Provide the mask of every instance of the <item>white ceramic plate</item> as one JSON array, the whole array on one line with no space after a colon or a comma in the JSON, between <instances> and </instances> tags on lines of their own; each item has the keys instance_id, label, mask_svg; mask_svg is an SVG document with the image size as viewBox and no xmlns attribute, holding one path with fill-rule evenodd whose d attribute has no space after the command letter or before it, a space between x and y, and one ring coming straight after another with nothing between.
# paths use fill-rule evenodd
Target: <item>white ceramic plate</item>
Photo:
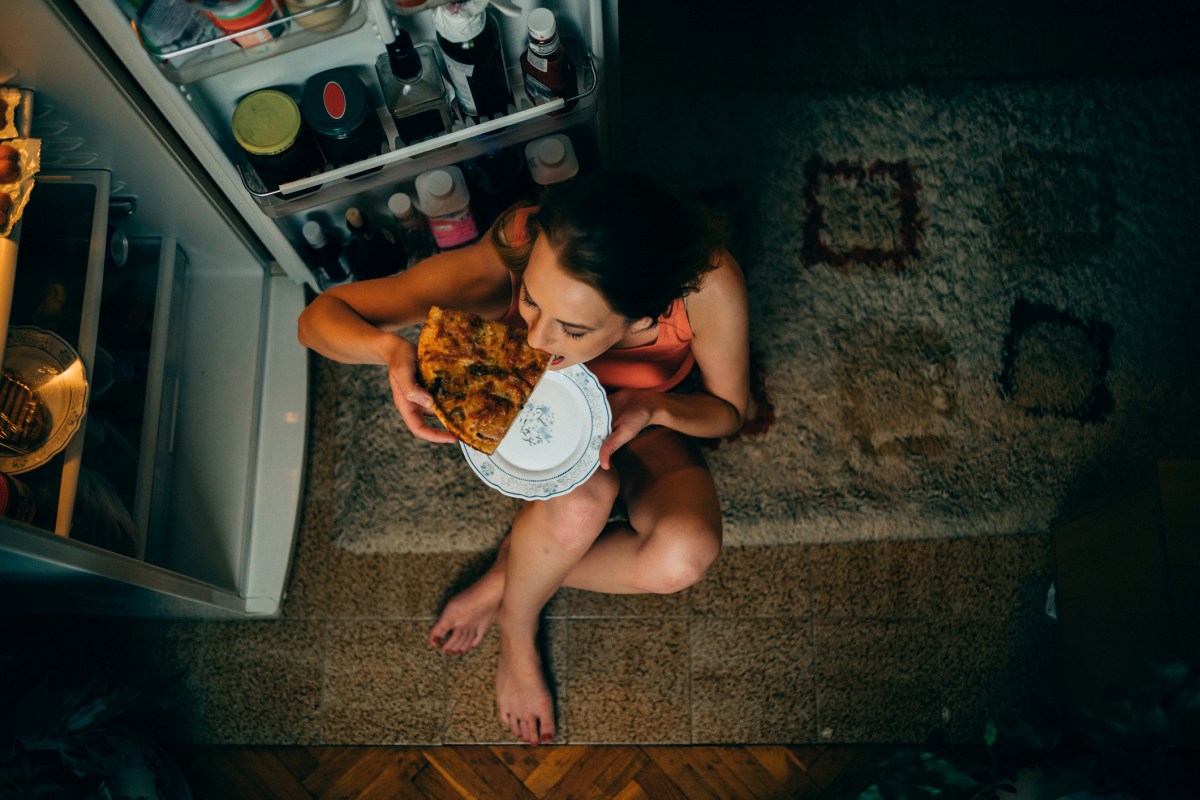
<instances>
[{"instance_id":1,"label":"white ceramic plate","mask_svg":"<svg viewBox=\"0 0 1200 800\"><path fill-rule=\"evenodd\" d=\"M0 471L12 474L20 474L39 467L64 449L80 426L87 407L88 387L83 362L73 347L55 333L34 327L14 327L9 329L3 367L14 372L29 386L37 391L46 407L50 421L50 434L40 446L27 455L16 455L0 447Z\"/></svg>"},{"instance_id":2,"label":"white ceramic plate","mask_svg":"<svg viewBox=\"0 0 1200 800\"><path fill-rule=\"evenodd\" d=\"M547 372L538 384L526 405L492 456L460 443L468 464L485 483L508 496L523 499L546 499L568 493L589 478L599 466L599 448L611 430L611 411L604 391L596 377L582 365L575 365L562 370Z\"/></svg>"}]
</instances>

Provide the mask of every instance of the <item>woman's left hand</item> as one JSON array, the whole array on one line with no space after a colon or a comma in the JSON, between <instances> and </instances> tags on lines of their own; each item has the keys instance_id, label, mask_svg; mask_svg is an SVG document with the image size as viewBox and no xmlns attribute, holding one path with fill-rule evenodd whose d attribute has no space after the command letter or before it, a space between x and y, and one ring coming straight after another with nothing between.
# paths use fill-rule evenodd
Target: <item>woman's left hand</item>
<instances>
[{"instance_id":1,"label":"woman's left hand","mask_svg":"<svg viewBox=\"0 0 1200 800\"><path fill-rule=\"evenodd\" d=\"M659 394L652 391L633 389L621 389L611 394L608 399L612 411L613 421L612 431L601 446L599 454L601 468L610 469L612 456L616 451L634 438L650 424L652 413L651 403Z\"/></svg>"}]
</instances>

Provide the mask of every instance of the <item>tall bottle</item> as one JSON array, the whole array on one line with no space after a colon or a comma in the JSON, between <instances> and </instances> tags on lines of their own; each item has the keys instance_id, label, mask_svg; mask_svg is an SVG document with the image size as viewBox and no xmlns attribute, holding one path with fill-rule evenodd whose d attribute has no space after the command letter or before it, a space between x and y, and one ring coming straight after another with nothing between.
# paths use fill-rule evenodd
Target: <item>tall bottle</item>
<instances>
[{"instance_id":1,"label":"tall bottle","mask_svg":"<svg viewBox=\"0 0 1200 800\"><path fill-rule=\"evenodd\" d=\"M462 169L468 182L477 224L481 230L486 230L503 211L520 199L533 199L533 193L529 191L523 180L525 172L525 163L519 148L502 148L493 144L483 155L462 162Z\"/></svg>"},{"instance_id":2,"label":"tall bottle","mask_svg":"<svg viewBox=\"0 0 1200 800\"><path fill-rule=\"evenodd\" d=\"M377 58L376 69L388 108L403 144L410 144L451 130L452 119L445 85L440 74L432 47L426 44L414 46L408 32L401 28L393 42L386 45L386 52Z\"/></svg>"},{"instance_id":3,"label":"tall bottle","mask_svg":"<svg viewBox=\"0 0 1200 800\"><path fill-rule=\"evenodd\" d=\"M346 261L356 280L366 280L389 276L406 268L407 264L406 254L391 232L385 229L376 230L365 215L356 207L347 208L345 219L352 237L346 248Z\"/></svg>"},{"instance_id":4,"label":"tall bottle","mask_svg":"<svg viewBox=\"0 0 1200 800\"><path fill-rule=\"evenodd\" d=\"M536 8L530 14L527 21L528 45L520 60L526 94L535 105L543 104L555 98L573 99L578 93L575 69L558 36L555 15L546 8Z\"/></svg>"},{"instance_id":5,"label":"tall bottle","mask_svg":"<svg viewBox=\"0 0 1200 800\"><path fill-rule=\"evenodd\" d=\"M325 285L334 285L346 281L349 276L341 261L342 245L335 232L327 231L317 220L308 220L302 227L302 234L309 247L308 257L324 279Z\"/></svg>"},{"instance_id":6,"label":"tall bottle","mask_svg":"<svg viewBox=\"0 0 1200 800\"><path fill-rule=\"evenodd\" d=\"M411 263L422 260L435 252L435 247L427 219L414 205L410 196L404 192L397 192L389 197L388 206L394 221L394 231L397 238L403 245Z\"/></svg>"},{"instance_id":7,"label":"tall bottle","mask_svg":"<svg viewBox=\"0 0 1200 800\"><path fill-rule=\"evenodd\" d=\"M487 13L488 0L468 0L443 5L431 10L437 41L443 54L446 68L462 113L476 121L504 114L513 100L507 78L498 23Z\"/></svg>"}]
</instances>

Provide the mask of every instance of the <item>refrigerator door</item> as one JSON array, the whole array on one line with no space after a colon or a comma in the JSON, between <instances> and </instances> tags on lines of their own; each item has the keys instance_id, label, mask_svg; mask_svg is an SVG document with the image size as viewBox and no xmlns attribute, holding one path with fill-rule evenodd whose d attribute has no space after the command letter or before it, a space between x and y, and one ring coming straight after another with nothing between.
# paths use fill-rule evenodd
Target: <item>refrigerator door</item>
<instances>
[{"instance_id":1,"label":"refrigerator door","mask_svg":"<svg viewBox=\"0 0 1200 800\"><path fill-rule=\"evenodd\" d=\"M114 0L74 0L116 56L201 163L210 177L288 275L318 291L322 286L307 262L300 228L309 219L340 227L348 206L354 206L383 222L388 222L387 199L398 190L411 194L418 173L481 156L498 148L522 149L527 142L547 134L567 132L587 163L607 162L616 88L616 70L606 68L616 53L616 0L544 0L538 4L556 13L559 31L580 71L580 96L568 107L562 99L536 106L526 98L518 58L527 45L527 16L535 4L500 2L488 12L498 23L514 103L505 115L491 120L458 119L450 133L411 144L399 142L374 65L397 28L406 29L419 44L435 41L430 9L446 0L433 0L415 12L387 0L329 0L319 13L331 14L349 7L341 23L320 33L295 17L267 25L255 35L278 30L278 37L254 47L240 48L232 41L214 40L166 54L151 52ZM274 193L255 185L245 155L232 134L231 119L238 102L251 92L272 87L298 100L307 78L331 68L348 68L363 81L387 139L380 154L287 183Z\"/></svg>"},{"instance_id":2,"label":"refrigerator door","mask_svg":"<svg viewBox=\"0 0 1200 800\"><path fill-rule=\"evenodd\" d=\"M0 518L0 612L56 611L178 616L270 615L279 611L297 530L307 426L307 354L295 339L295 322L304 304L303 288L274 266L269 252L70 1L4 2L4 25L0 27L0 62L19 71L5 79L33 96L30 133L42 142L42 166L18 233L0 246L1 270L13 283L1 296L8 342L58 328L83 364L87 382L86 412L61 454L28 469L11 461L16 480L32 487L40 509L31 523ZM127 265L104 265L110 224L122 229L132 243ZM134 532L128 539L96 535L98 526Z\"/></svg>"}]
</instances>

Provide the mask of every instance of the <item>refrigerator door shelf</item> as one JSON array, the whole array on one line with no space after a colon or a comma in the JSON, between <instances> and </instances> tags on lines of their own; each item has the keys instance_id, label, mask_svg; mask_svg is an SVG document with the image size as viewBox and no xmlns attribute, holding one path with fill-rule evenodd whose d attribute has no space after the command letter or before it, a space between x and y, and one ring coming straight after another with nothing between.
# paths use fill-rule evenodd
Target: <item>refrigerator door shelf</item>
<instances>
[{"instance_id":1,"label":"refrigerator door shelf","mask_svg":"<svg viewBox=\"0 0 1200 800\"><path fill-rule=\"evenodd\" d=\"M282 0L269 0L280 10L279 17L263 24L221 36L215 39L167 53L153 53L147 47L147 52L159 65L166 78L180 87L357 30L367 21L363 6L364 0L333 0L306 10L288 14ZM314 18L318 14L328 14L343 8L351 8L345 19L337 28L330 31L313 30L303 25L301 20ZM243 48L232 40L251 35L259 31L277 28L286 25L281 36L259 45Z\"/></svg>"},{"instance_id":2,"label":"refrigerator door shelf","mask_svg":"<svg viewBox=\"0 0 1200 800\"><path fill-rule=\"evenodd\" d=\"M22 224L21 262L13 265L14 280L6 295L0 297L0 304L4 309L6 341L9 326L29 326L45 329L65 340L80 355L87 377L92 373L99 321L108 215L109 172L100 170L38 175ZM76 501L87 422L86 415L63 452L23 474L27 483L42 491L36 523L61 536L69 535Z\"/></svg>"},{"instance_id":3,"label":"refrigerator door shelf","mask_svg":"<svg viewBox=\"0 0 1200 800\"><path fill-rule=\"evenodd\" d=\"M458 121L451 132L354 163L331 169L309 177L284 184L276 191L264 191L248 173L249 167L241 161L234 162L247 192L253 196L269 217L280 218L304 212L331 202L376 188L410 180L420 172L464 161L496 148L522 143L590 121L596 112L598 79L594 58L582 48L581 90L577 96L532 106L524 94L522 74L519 67L508 70L510 86L520 107L503 116L477 123ZM396 141L395 128L385 108L376 110L390 141Z\"/></svg>"}]
</instances>

